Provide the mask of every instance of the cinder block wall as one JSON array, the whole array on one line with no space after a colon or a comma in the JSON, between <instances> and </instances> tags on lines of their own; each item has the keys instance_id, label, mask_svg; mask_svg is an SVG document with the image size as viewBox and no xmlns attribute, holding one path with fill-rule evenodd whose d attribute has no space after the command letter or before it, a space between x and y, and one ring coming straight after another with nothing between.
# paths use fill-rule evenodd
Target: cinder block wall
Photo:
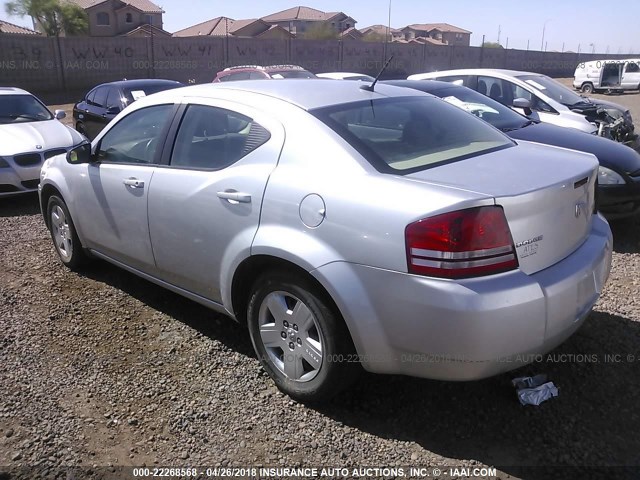
<instances>
[{"instance_id":1,"label":"cinder block wall","mask_svg":"<svg viewBox=\"0 0 640 480\"><path fill-rule=\"evenodd\" d=\"M0 35L0 85L20 87L49 98L52 94L62 97L85 91L99 83L126 78L167 78L189 83L209 83L218 71L230 65L269 64L298 64L315 73L331 71L352 71L376 75L392 54L393 58L383 78L403 78L414 73L459 68L489 67L539 72L555 77L571 77L578 63L594 59L604 59L604 54L546 53L535 51L492 49L476 47L444 46L353 41L332 41L202 37L177 38L85 37L52 38L15 35ZM607 59L628 58L634 55L606 55Z\"/></svg>"}]
</instances>

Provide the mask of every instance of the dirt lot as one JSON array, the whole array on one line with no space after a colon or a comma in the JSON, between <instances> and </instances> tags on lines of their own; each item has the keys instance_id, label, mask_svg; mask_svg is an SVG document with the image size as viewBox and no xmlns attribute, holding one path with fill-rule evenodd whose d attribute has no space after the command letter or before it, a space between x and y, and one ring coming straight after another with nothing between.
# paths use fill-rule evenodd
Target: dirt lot
<instances>
[{"instance_id":1,"label":"dirt lot","mask_svg":"<svg viewBox=\"0 0 640 480\"><path fill-rule=\"evenodd\" d=\"M428 466L442 469L441 478L457 478L451 467L497 466L499 478L550 479L543 467L564 466L556 478L595 478L605 473L610 478L633 478L640 469L640 299L640 220L614 224L615 246L612 275L594 312L575 336L548 356L526 368L480 382L449 383L393 376L364 375L359 385L323 407L309 407L292 402L276 390L257 362L245 330L223 317L105 263L97 262L79 274L64 269L58 260L38 210L36 195L0 200L0 478L35 478L34 467L46 478L84 478L110 472L102 466L182 466L365 467ZM512 377L545 372L559 388L560 396L537 407L520 407L510 383ZM640 105L640 94L627 94L615 98L621 103ZM80 476L68 477L61 467L85 466ZM131 471L114 470L118 478L132 478ZM611 467L605 472L595 471L594 467ZM615 466L636 466L628 471Z\"/></svg>"}]
</instances>

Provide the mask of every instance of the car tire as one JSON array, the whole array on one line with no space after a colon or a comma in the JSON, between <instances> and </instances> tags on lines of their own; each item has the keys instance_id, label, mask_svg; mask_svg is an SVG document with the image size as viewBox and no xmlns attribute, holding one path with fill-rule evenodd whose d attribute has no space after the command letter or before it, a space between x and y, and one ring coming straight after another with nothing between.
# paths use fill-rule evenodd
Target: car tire
<instances>
[{"instance_id":1,"label":"car tire","mask_svg":"<svg viewBox=\"0 0 640 480\"><path fill-rule=\"evenodd\" d=\"M592 83L584 83L581 88L581 92L586 94L590 94L594 92L594 88Z\"/></svg>"},{"instance_id":2,"label":"car tire","mask_svg":"<svg viewBox=\"0 0 640 480\"><path fill-rule=\"evenodd\" d=\"M254 349L263 367L281 391L299 402L319 402L327 400L352 384L357 378L362 369L357 357L349 332L341 316L333 304L311 280L299 274L281 271L271 271L261 276L254 285L247 308L248 326Z\"/></svg>"},{"instance_id":3,"label":"car tire","mask_svg":"<svg viewBox=\"0 0 640 480\"><path fill-rule=\"evenodd\" d=\"M88 258L82 246L78 236L69 211L64 201L56 195L52 195L48 200L47 209L47 221L56 252L64 265L73 270L77 269L86 263Z\"/></svg>"}]
</instances>

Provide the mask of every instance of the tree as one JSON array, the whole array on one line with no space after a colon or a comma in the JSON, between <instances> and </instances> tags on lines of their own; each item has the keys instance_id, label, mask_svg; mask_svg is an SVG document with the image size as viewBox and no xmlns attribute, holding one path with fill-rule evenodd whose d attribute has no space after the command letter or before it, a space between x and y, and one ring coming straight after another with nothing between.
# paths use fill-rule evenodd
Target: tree
<instances>
[{"instance_id":1,"label":"tree","mask_svg":"<svg viewBox=\"0 0 640 480\"><path fill-rule=\"evenodd\" d=\"M384 43L387 36L385 34L372 32L363 36L362 40L369 42L371 42ZM391 41L391 37L388 37L389 41Z\"/></svg>"},{"instance_id":2,"label":"tree","mask_svg":"<svg viewBox=\"0 0 640 480\"><path fill-rule=\"evenodd\" d=\"M504 47L500 44L496 42L484 42L482 45L483 48L496 48L503 49Z\"/></svg>"},{"instance_id":3,"label":"tree","mask_svg":"<svg viewBox=\"0 0 640 480\"><path fill-rule=\"evenodd\" d=\"M87 33L88 29L88 18L86 13L81 7L76 4L62 0L16 0L8 2L5 6L5 10L8 15L16 15L22 17L29 15L38 23L40 27L47 36L59 36L64 33L66 35L79 35Z\"/></svg>"},{"instance_id":4,"label":"tree","mask_svg":"<svg viewBox=\"0 0 640 480\"><path fill-rule=\"evenodd\" d=\"M329 40L338 39L338 34L328 23L324 22L318 22L309 28L308 28L304 34L303 38L307 39L322 40Z\"/></svg>"}]
</instances>

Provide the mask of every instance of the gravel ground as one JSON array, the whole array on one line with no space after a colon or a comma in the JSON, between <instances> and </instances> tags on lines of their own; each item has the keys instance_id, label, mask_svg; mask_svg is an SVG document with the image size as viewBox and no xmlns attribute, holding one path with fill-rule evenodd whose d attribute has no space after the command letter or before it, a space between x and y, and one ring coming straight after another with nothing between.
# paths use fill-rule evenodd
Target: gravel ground
<instances>
[{"instance_id":1,"label":"gravel ground","mask_svg":"<svg viewBox=\"0 0 640 480\"><path fill-rule=\"evenodd\" d=\"M80 273L69 272L59 263L38 210L36 195L0 200L0 467L37 466L52 478L65 466L101 467L106 466L300 466L353 467L412 466L460 467L499 466L499 478L548 478L540 466L634 466L640 470L640 415L637 410L640 388L640 220L614 223L615 247L612 275L596 308L581 330L544 360L511 373L478 382L450 383L395 376L364 375L359 384L327 405L312 407L295 403L279 392L260 367L244 329L220 315L99 260ZM537 407L520 407L510 381L512 377L545 372L559 388L560 396ZM629 471L611 470L608 478L633 477ZM577 470L565 469L562 477L573 477ZM452 471L441 478L456 478ZM14 476L0 473L1 480Z\"/></svg>"}]
</instances>

